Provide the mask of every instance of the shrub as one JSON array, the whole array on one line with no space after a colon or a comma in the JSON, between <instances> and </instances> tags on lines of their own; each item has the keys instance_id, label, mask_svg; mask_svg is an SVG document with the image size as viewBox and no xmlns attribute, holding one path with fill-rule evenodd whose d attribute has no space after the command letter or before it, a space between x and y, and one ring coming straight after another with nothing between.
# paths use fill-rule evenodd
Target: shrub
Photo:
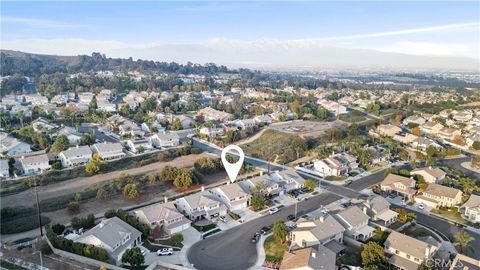
<instances>
[{"instance_id":1,"label":"shrub","mask_svg":"<svg viewBox=\"0 0 480 270\"><path fill-rule=\"evenodd\" d=\"M181 233L177 233L172 236L171 235L170 241L174 246L178 246L183 242L184 238L182 234Z\"/></svg>"}]
</instances>

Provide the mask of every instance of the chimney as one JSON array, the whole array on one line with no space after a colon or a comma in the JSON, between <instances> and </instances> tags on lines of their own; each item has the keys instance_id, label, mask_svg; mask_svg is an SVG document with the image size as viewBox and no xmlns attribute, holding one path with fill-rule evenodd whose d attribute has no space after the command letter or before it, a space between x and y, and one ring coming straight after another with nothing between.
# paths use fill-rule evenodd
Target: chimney
<instances>
[{"instance_id":1,"label":"chimney","mask_svg":"<svg viewBox=\"0 0 480 270\"><path fill-rule=\"evenodd\" d=\"M167 203L168 201L168 199L165 195L164 199L164 203Z\"/></svg>"},{"instance_id":2,"label":"chimney","mask_svg":"<svg viewBox=\"0 0 480 270\"><path fill-rule=\"evenodd\" d=\"M76 146L77 150L79 147L78 143Z\"/></svg>"},{"instance_id":3,"label":"chimney","mask_svg":"<svg viewBox=\"0 0 480 270\"><path fill-rule=\"evenodd\" d=\"M319 222L324 222L325 218L324 214L323 216L322 214L319 219L321 221Z\"/></svg>"},{"instance_id":4,"label":"chimney","mask_svg":"<svg viewBox=\"0 0 480 270\"><path fill-rule=\"evenodd\" d=\"M203 185L201 188L201 192L204 192L205 189Z\"/></svg>"},{"instance_id":5,"label":"chimney","mask_svg":"<svg viewBox=\"0 0 480 270\"><path fill-rule=\"evenodd\" d=\"M263 174L263 171L260 171L260 176L264 175Z\"/></svg>"},{"instance_id":6,"label":"chimney","mask_svg":"<svg viewBox=\"0 0 480 270\"><path fill-rule=\"evenodd\" d=\"M363 213L367 214L367 207L365 206L362 208L363 212Z\"/></svg>"},{"instance_id":7,"label":"chimney","mask_svg":"<svg viewBox=\"0 0 480 270\"><path fill-rule=\"evenodd\" d=\"M311 254L312 258L316 258L316 252L312 252Z\"/></svg>"}]
</instances>

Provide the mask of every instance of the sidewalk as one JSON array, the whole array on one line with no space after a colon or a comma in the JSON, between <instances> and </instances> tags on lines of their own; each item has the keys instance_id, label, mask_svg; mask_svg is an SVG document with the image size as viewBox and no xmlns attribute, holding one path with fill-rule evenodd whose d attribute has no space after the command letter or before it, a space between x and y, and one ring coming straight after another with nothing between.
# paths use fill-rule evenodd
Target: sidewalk
<instances>
[{"instance_id":1,"label":"sidewalk","mask_svg":"<svg viewBox=\"0 0 480 270\"><path fill-rule=\"evenodd\" d=\"M182 233L184 237L183 246L178 255L178 257L181 262L183 266L190 268L194 268L192 264L188 261L188 250L197 242L201 240L201 235L195 228L191 227L188 229L183 231Z\"/></svg>"}]
</instances>

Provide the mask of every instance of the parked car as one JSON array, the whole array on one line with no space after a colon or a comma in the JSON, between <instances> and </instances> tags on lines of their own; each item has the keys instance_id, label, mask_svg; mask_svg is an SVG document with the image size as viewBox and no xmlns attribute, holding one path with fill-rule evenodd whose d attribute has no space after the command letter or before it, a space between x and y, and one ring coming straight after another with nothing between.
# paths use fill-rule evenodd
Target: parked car
<instances>
[{"instance_id":1,"label":"parked car","mask_svg":"<svg viewBox=\"0 0 480 270\"><path fill-rule=\"evenodd\" d=\"M272 227L270 226L267 226L263 227L260 231L260 233L264 235L269 233L271 231Z\"/></svg>"},{"instance_id":2,"label":"parked car","mask_svg":"<svg viewBox=\"0 0 480 270\"><path fill-rule=\"evenodd\" d=\"M160 256L169 256L173 254L173 249L171 248L164 248L157 250L157 255Z\"/></svg>"},{"instance_id":3,"label":"parked car","mask_svg":"<svg viewBox=\"0 0 480 270\"><path fill-rule=\"evenodd\" d=\"M295 219L295 216L291 214L287 216L287 220L291 221Z\"/></svg>"},{"instance_id":4,"label":"parked car","mask_svg":"<svg viewBox=\"0 0 480 270\"><path fill-rule=\"evenodd\" d=\"M424 206L422 202L421 204L419 204L418 208L420 209L424 209Z\"/></svg>"},{"instance_id":5,"label":"parked car","mask_svg":"<svg viewBox=\"0 0 480 270\"><path fill-rule=\"evenodd\" d=\"M219 219L221 221L224 223L228 222L227 221L225 216L220 216Z\"/></svg>"},{"instance_id":6,"label":"parked car","mask_svg":"<svg viewBox=\"0 0 480 270\"><path fill-rule=\"evenodd\" d=\"M252 236L251 241L253 243L257 243L259 240L261 235L259 234L261 233L256 232L258 233L256 233Z\"/></svg>"},{"instance_id":7,"label":"parked car","mask_svg":"<svg viewBox=\"0 0 480 270\"><path fill-rule=\"evenodd\" d=\"M270 209L269 210L269 214L274 214L278 212L280 210L278 208L274 207Z\"/></svg>"}]
</instances>

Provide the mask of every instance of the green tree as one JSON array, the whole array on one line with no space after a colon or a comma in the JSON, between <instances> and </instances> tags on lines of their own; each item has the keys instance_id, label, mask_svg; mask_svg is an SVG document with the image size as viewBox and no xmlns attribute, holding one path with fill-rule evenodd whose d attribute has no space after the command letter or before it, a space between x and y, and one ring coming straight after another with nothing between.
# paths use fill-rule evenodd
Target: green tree
<instances>
[{"instance_id":1,"label":"green tree","mask_svg":"<svg viewBox=\"0 0 480 270\"><path fill-rule=\"evenodd\" d=\"M122 256L122 262L128 264L133 267L132 268L136 269L140 269L140 268L144 263L144 257L142 253L141 252L140 248L136 247L129 249L126 250Z\"/></svg>"},{"instance_id":2,"label":"green tree","mask_svg":"<svg viewBox=\"0 0 480 270\"><path fill-rule=\"evenodd\" d=\"M59 153L64 150L68 149L69 145L69 143L68 139L65 135L61 135L59 136L58 136L52 145L49 151L49 152L58 154Z\"/></svg>"},{"instance_id":3,"label":"green tree","mask_svg":"<svg viewBox=\"0 0 480 270\"><path fill-rule=\"evenodd\" d=\"M311 179L307 179L306 181L305 179L305 186L308 190L313 191L316 187L316 186L315 182Z\"/></svg>"},{"instance_id":4,"label":"green tree","mask_svg":"<svg viewBox=\"0 0 480 270\"><path fill-rule=\"evenodd\" d=\"M286 240L287 234L288 232L286 226L284 222L280 220L278 220L274 222L273 229L273 235L275 239L281 243L284 243Z\"/></svg>"},{"instance_id":5,"label":"green tree","mask_svg":"<svg viewBox=\"0 0 480 270\"><path fill-rule=\"evenodd\" d=\"M89 105L88 109L90 113L94 113L98 108L97 101L96 102L96 97L93 97L89 104Z\"/></svg>"},{"instance_id":6,"label":"green tree","mask_svg":"<svg viewBox=\"0 0 480 270\"><path fill-rule=\"evenodd\" d=\"M173 184L176 188L180 188L185 189L191 186L193 183L194 178L193 173L191 170L184 168L183 168L179 170L179 171L173 182Z\"/></svg>"},{"instance_id":7,"label":"green tree","mask_svg":"<svg viewBox=\"0 0 480 270\"><path fill-rule=\"evenodd\" d=\"M323 107L319 106L316 112L316 115L319 119L324 120L328 118L328 111Z\"/></svg>"},{"instance_id":8,"label":"green tree","mask_svg":"<svg viewBox=\"0 0 480 270\"><path fill-rule=\"evenodd\" d=\"M374 267L377 266L386 262L386 259L384 253L384 249L377 243L372 241L363 245L362 252L361 251L362 264L364 268L373 269L379 269Z\"/></svg>"},{"instance_id":9,"label":"green tree","mask_svg":"<svg viewBox=\"0 0 480 270\"><path fill-rule=\"evenodd\" d=\"M458 247L459 247L460 251L460 253L464 254L465 253L467 248L473 240L475 240L472 236L464 231L461 231L454 236L454 239L453 244Z\"/></svg>"},{"instance_id":10,"label":"green tree","mask_svg":"<svg viewBox=\"0 0 480 270\"><path fill-rule=\"evenodd\" d=\"M99 173L104 165L106 164L105 162L101 160L100 156L98 154L94 154L92 158L87 164L85 168L86 172L87 172L92 175Z\"/></svg>"},{"instance_id":11,"label":"green tree","mask_svg":"<svg viewBox=\"0 0 480 270\"><path fill-rule=\"evenodd\" d=\"M255 211L256 211L260 210L264 208L266 204L266 200L265 200L264 196L259 193L254 193L252 196L251 201L251 205Z\"/></svg>"},{"instance_id":12,"label":"green tree","mask_svg":"<svg viewBox=\"0 0 480 270\"><path fill-rule=\"evenodd\" d=\"M182 234L181 233L177 233L172 236L171 235L170 241L174 246L178 246L183 242L184 238Z\"/></svg>"},{"instance_id":13,"label":"green tree","mask_svg":"<svg viewBox=\"0 0 480 270\"><path fill-rule=\"evenodd\" d=\"M137 183L131 183L126 185L125 185L123 189L123 196L128 199L132 199L137 198L141 195L140 194L139 188Z\"/></svg>"},{"instance_id":14,"label":"green tree","mask_svg":"<svg viewBox=\"0 0 480 270\"><path fill-rule=\"evenodd\" d=\"M480 150L480 141L474 141L472 145L472 148L476 150Z\"/></svg>"},{"instance_id":15,"label":"green tree","mask_svg":"<svg viewBox=\"0 0 480 270\"><path fill-rule=\"evenodd\" d=\"M182 126L181 122L179 118L175 118L169 127L171 131L172 130L182 130Z\"/></svg>"},{"instance_id":16,"label":"green tree","mask_svg":"<svg viewBox=\"0 0 480 270\"><path fill-rule=\"evenodd\" d=\"M80 145L91 145L95 143L95 138L90 134L86 134L82 136L80 140Z\"/></svg>"},{"instance_id":17,"label":"green tree","mask_svg":"<svg viewBox=\"0 0 480 270\"><path fill-rule=\"evenodd\" d=\"M162 170L160 174L160 179L163 181L174 181L176 177L179 172L179 169L175 167L167 165Z\"/></svg>"}]
</instances>

